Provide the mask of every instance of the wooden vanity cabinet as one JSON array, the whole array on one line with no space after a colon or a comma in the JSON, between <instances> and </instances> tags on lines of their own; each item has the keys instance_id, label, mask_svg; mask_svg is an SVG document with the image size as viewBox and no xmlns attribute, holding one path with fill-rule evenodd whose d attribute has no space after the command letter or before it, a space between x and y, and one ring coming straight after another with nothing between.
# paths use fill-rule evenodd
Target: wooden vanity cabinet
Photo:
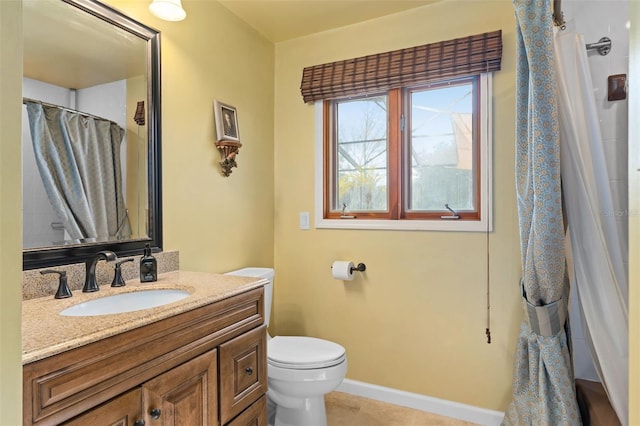
<instances>
[{"instance_id":1,"label":"wooden vanity cabinet","mask_svg":"<svg viewBox=\"0 0 640 426\"><path fill-rule=\"evenodd\" d=\"M266 426L266 391L267 387L266 352L266 328L263 324L263 290L259 288L69 351L24 366L24 425L94 425L151 426L155 425L214 426Z\"/></svg>"}]
</instances>

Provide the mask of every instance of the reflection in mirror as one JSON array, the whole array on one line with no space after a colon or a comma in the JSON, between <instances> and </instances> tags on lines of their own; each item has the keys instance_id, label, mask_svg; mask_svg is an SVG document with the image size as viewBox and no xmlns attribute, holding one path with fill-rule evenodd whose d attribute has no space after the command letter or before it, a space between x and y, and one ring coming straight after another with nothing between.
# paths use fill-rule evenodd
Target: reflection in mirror
<instances>
[{"instance_id":1,"label":"reflection in mirror","mask_svg":"<svg viewBox=\"0 0 640 426\"><path fill-rule=\"evenodd\" d=\"M23 3L24 54L23 101L23 229L24 269L80 262L97 251L107 249L122 255L138 253L149 242L157 252L161 245L160 181L159 52L159 33L98 2L91 0L31 0Z\"/></svg>"}]
</instances>

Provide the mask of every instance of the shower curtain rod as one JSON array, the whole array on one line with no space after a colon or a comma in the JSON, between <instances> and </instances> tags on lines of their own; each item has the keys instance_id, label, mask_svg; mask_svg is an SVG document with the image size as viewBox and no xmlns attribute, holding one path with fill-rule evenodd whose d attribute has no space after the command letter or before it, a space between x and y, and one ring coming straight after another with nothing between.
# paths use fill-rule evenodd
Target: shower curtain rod
<instances>
[{"instance_id":1,"label":"shower curtain rod","mask_svg":"<svg viewBox=\"0 0 640 426\"><path fill-rule=\"evenodd\" d=\"M562 29L566 29L566 23L564 19L564 15L561 8L561 0L554 0L553 3L553 20L554 24Z\"/></svg>"},{"instance_id":2,"label":"shower curtain rod","mask_svg":"<svg viewBox=\"0 0 640 426\"><path fill-rule=\"evenodd\" d=\"M564 14L561 7L561 0L553 0L553 12L552 16L554 25L558 27L563 30L566 29L566 22L564 18ZM611 49L612 41L607 37L602 37L598 42L594 43L586 44L586 49L588 50L597 49L598 53L603 56L608 54Z\"/></svg>"},{"instance_id":3,"label":"shower curtain rod","mask_svg":"<svg viewBox=\"0 0 640 426\"><path fill-rule=\"evenodd\" d=\"M119 125L119 124L112 120L106 119L106 118L94 115L81 111L66 107L42 101L29 98L23 97L23 104L26 104L28 102L39 104L45 106L57 108L64 110L69 112L76 113L83 116L92 118L107 121Z\"/></svg>"}]
</instances>

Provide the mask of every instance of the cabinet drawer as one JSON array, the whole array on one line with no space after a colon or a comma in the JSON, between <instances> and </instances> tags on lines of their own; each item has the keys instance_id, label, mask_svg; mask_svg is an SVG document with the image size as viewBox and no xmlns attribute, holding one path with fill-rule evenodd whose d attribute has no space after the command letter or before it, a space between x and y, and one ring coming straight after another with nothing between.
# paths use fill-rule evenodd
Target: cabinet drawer
<instances>
[{"instance_id":1,"label":"cabinet drawer","mask_svg":"<svg viewBox=\"0 0 640 426\"><path fill-rule=\"evenodd\" d=\"M235 338L221 345L219 350L220 362L220 403L221 423L225 424L266 393L267 388L266 351L266 328L264 325L245 334Z\"/></svg>"},{"instance_id":2,"label":"cabinet drawer","mask_svg":"<svg viewBox=\"0 0 640 426\"><path fill-rule=\"evenodd\" d=\"M266 396L263 396L257 401L243 412L239 416L226 425L229 426L267 426L267 417Z\"/></svg>"}]
</instances>

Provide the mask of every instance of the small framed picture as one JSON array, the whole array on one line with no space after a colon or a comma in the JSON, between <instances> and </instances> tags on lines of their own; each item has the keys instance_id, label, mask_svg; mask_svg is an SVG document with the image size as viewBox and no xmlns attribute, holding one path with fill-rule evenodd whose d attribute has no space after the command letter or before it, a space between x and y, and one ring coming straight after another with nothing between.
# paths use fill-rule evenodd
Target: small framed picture
<instances>
[{"instance_id":1,"label":"small framed picture","mask_svg":"<svg viewBox=\"0 0 640 426\"><path fill-rule=\"evenodd\" d=\"M236 108L218 101L214 99L214 116L216 125L217 141L240 141L239 136L238 120Z\"/></svg>"}]
</instances>

